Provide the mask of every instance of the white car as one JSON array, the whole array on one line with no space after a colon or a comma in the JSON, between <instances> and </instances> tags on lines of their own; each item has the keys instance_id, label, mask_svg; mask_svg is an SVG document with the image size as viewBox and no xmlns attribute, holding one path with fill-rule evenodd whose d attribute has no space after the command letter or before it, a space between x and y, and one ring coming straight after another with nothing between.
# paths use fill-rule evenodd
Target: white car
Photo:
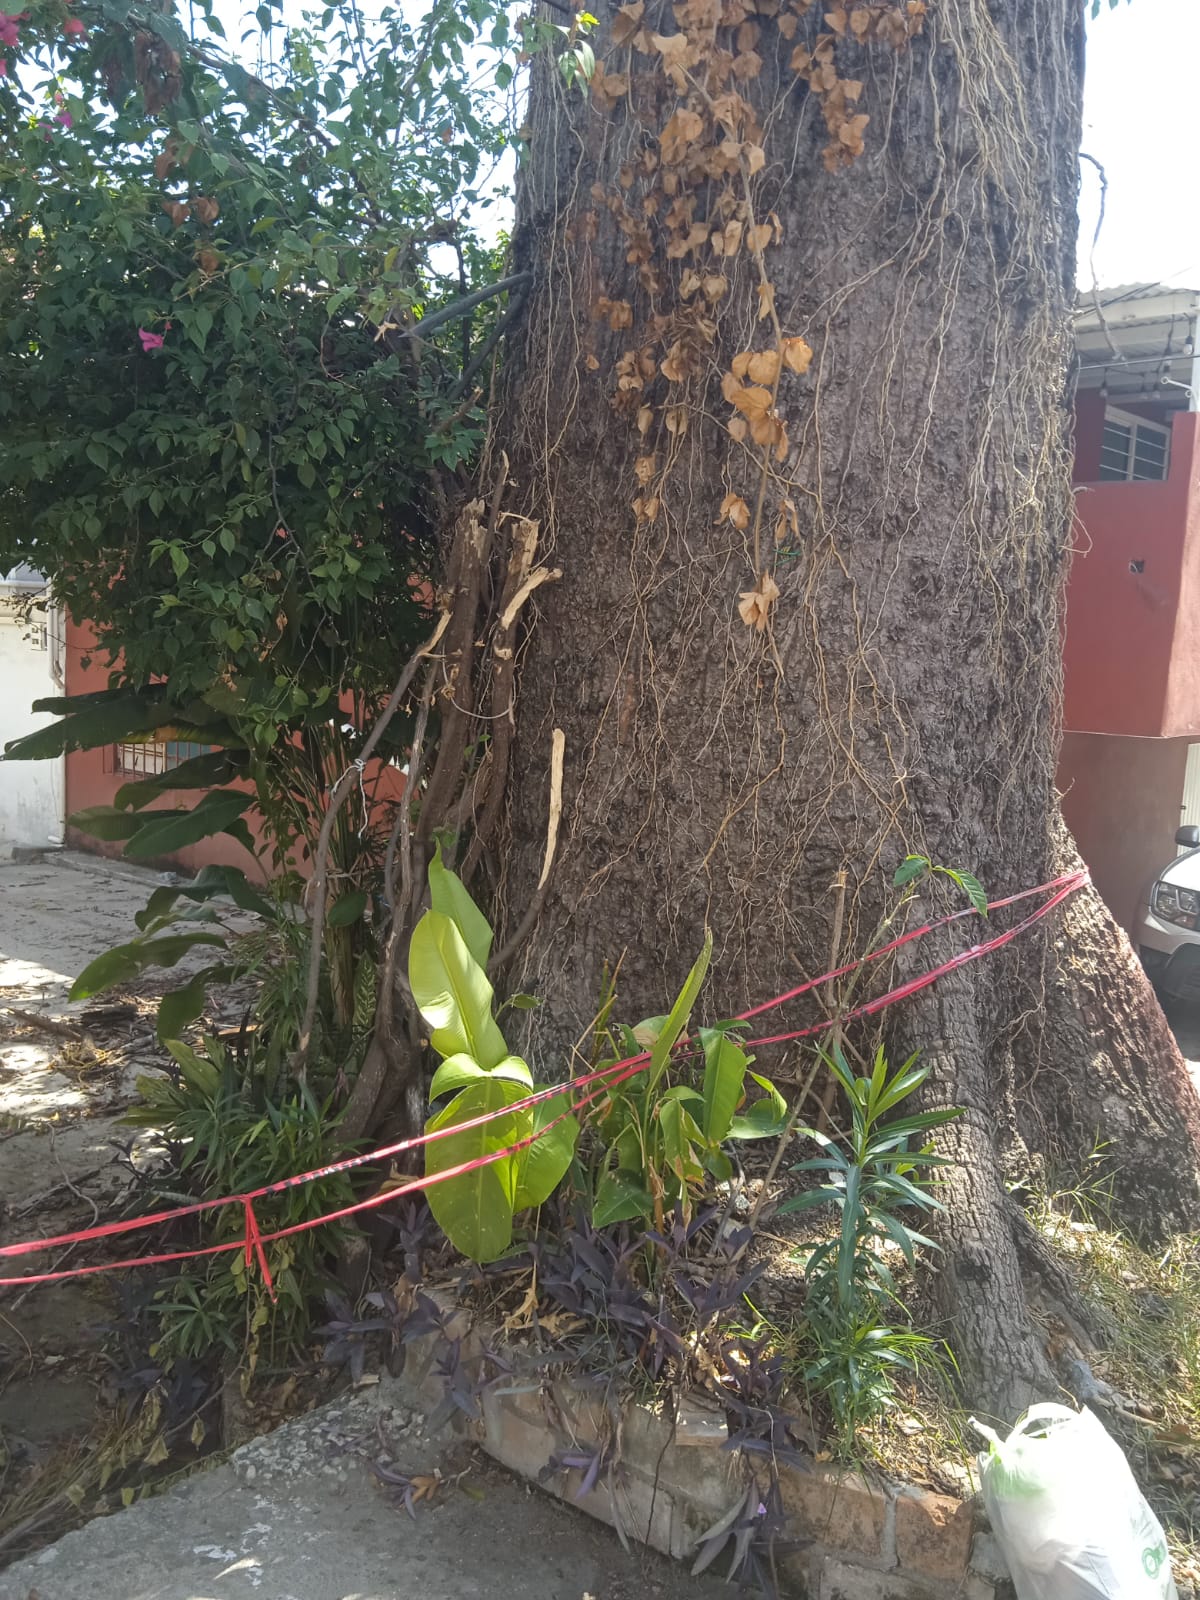
<instances>
[{"instance_id":1,"label":"white car","mask_svg":"<svg viewBox=\"0 0 1200 1600\"><path fill-rule=\"evenodd\" d=\"M1156 988L1168 996L1200 1000L1200 827L1187 826L1179 828L1175 842L1187 851L1163 868L1150 888L1147 902L1140 907L1135 940L1142 963Z\"/></svg>"}]
</instances>

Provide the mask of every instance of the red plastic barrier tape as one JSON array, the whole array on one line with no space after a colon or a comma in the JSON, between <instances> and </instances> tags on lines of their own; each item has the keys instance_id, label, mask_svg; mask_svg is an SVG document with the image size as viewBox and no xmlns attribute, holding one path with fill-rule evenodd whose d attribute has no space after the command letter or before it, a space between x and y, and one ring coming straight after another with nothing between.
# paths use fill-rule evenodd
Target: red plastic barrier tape
<instances>
[{"instance_id":1,"label":"red plastic barrier tape","mask_svg":"<svg viewBox=\"0 0 1200 1600\"><path fill-rule=\"evenodd\" d=\"M244 1209L244 1237L216 1245L1 1279L0 1286L26 1285L242 1250L248 1267L256 1259L273 1294L264 1247L267 1243L382 1205L519 1153L552 1127L647 1067L650 1057L648 1050L561 1085L548 1086L495 1112L410 1138L241 1194L226 1196L65 1234L0 1247L0 1260L151 1228L232 1204ZM537 1133L513 1145L440 1172L416 1178L331 1213L262 1235L253 1208L253 1201L370 1163L375 1163L584 1088L592 1090ZM1010 943L1089 881L1087 871L1078 871L988 904L989 913L1048 893L1046 902L1010 929L968 949L836 1019L829 1019L799 1030L747 1040L748 1048L814 1037L836 1026L874 1014L927 988L943 976ZM744 1022L888 955L904 945L974 913L968 907L903 934L880 949L812 979L739 1015Z\"/></svg>"}]
</instances>

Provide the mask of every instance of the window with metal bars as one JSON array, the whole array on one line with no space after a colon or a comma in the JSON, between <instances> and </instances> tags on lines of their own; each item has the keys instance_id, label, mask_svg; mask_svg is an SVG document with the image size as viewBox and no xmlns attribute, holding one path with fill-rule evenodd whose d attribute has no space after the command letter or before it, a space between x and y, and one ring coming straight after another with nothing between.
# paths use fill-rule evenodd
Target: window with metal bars
<instances>
[{"instance_id":1,"label":"window with metal bars","mask_svg":"<svg viewBox=\"0 0 1200 1600\"><path fill-rule=\"evenodd\" d=\"M200 743L185 741L167 741L155 743L117 743L113 753L113 771L144 776L158 775L174 770L190 759L206 753L214 747Z\"/></svg>"},{"instance_id":2,"label":"window with metal bars","mask_svg":"<svg viewBox=\"0 0 1200 1600\"><path fill-rule=\"evenodd\" d=\"M1100 481L1164 481L1167 477L1169 462L1170 430L1162 425L1110 407L1106 410L1103 431L1100 466Z\"/></svg>"}]
</instances>

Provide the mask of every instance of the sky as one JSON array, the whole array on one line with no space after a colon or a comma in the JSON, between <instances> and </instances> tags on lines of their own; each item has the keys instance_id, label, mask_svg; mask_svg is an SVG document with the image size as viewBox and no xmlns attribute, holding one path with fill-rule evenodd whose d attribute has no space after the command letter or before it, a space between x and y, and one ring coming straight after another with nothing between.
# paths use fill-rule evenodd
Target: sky
<instances>
[{"instance_id":1,"label":"sky","mask_svg":"<svg viewBox=\"0 0 1200 1600\"><path fill-rule=\"evenodd\" d=\"M1122 0L1111 10L1105 1L1100 17L1088 22L1082 149L1103 165L1108 183L1103 225L1094 255L1096 277L1103 288L1146 280L1200 289L1200 52L1200 0ZM1083 160L1081 176L1078 283L1089 290L1092 285L1092 240L1099 214L1100 182L1095 166ZM503 205L482 222L485 234L505 222ZM507 166L500 180L512 182ZM404 1L420 10L420 0Z\"/></svg>"},{"instance_id":2,"label":"sky","mask_svg":"<svg viewBox=\"0 0 1200 1600\"><path fill-rule=\"evenodd\" d=\"M1096 275L1102 288L1143 280L1200 289L1200 145L1197 103L1200 98L1200 0L1122 0L1118 7L1089 22L1082 150L1104 165L1108 181L1104 223L1095 255ZM1081 286L1091 287L1090 244L1098 213L1099 183L1094 167L1083 161L1078 277Z\"/></svg>"},{"instance_id":3,"label":"sky","mask_svg":"<svg viewBox=\"0 0 1200 1600\"><path fill-rule=\"evenodd\" d=\"M1095 252L1096 275L1102 288L1140 280L1200 288L1200 183L1192 174L1200 164L1200 119L1195 115L1200 94L1200 0L1120 0L1114 10L1104 1L1101 16L1089 21L1082 149L1104 166L1108 182L1104 222ZM1094 166L1082 161L1078 281L1083 288L1092 287L1091 240L1098 216L1100 185ZM246 0L219 0L234 51L240 31L236 19L253 8ZM507 207L503 204L476 217L485 236L507 224ZM427 0L399 0L403 10L423 16ZM305 0L284 0L284 15L304 9ZM497 179L511 184L510 162Z\"/></svg>"},{"instance_id":4,"label":"sky","mask_svg":"<svg viewBox=\"0 0 1200 1600\"><path fill-rule=\"evenodd\" d=\"M1088 20L1082 149L1104 167L1108 184L1103 223L1094 255L1096 277L1103 288L1144 281L1200 288L1200 0L1120 0L1114 10L1104 1L1100 17ZM1093 164L1081 161L1078 283L1089 290L1092 284L1092 240L1099 214L1100 180ZM484 225L484 232L504 221L501 206Z\"/></svg>"}]
</instances>

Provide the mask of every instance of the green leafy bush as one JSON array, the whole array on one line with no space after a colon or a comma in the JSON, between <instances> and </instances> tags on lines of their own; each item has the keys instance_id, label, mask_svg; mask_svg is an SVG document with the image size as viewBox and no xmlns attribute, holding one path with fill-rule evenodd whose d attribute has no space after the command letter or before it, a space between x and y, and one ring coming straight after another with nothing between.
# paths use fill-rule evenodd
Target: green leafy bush
<instances>
[{"instance_id":1,"label":"green leafy bush","mask_svg":"<svg viewBox=\"0 0 1200 1600\"><path fill-rule=\"evenodd\" d=\"M227 48L218 8L99 5L64 36L62 5L37 2L15 14L0 76L0 305L5 381L0 388L0 565L29 559L50 577L56 599L96 627L104 651L120 652L120 674L138 686L166 678L177 696L238 702L265 733L339 687L378 685L425 628L416 583L428 576L434 553L429 483L470 457L482 434L467 370L482 352L497 309L486 302L416 342L401 331L498 276L498 258L466 223L491 202L479 189L506 140L503 105L480 79L481 57L516 46L505 8L487 0L433 0L364 17L354 5L335 4L311 20L260 5L255 30Z\"/></svg>"},{"instance_id":2,"label":"green leafy bush","mask_svg":"<svg viewBox=\"0 0 1200 1600\"><path fill-rule=\"evenodd\" d=\"M124 1118L130 1125L157 1128L174 1149L178 1178L186 1190L173 1200L221 1198L268 1185L326 1164L333 1121L331 1105L300 1086L277 1095L252 1043L244 1061L211 1038L199 1052L176 1040L167 1044L177 1071L172 1079L144 1077L137 1083L143 1101ZM177 1271L156 1294L156 1312L161 1330L155 1353L167 1365L180 1358L203 1359L222 1349L240 1358L245 1380L254 1373L264 1341L272 1363L296 1350L309 1324L309 1305L329 1280L328 1264L337 1254L339 1235L336 1225L326 1225L263 1246L279 1301L273 1304L256 1265L247 1266L240 1249L216 1255ZM341 1173L255 1201L256 1218L263 1235L335 1211L353 1201L349 1176ZM218 1208L199 1219L205 1246L244 1238L244 1211L237 1205Z\"/></svg>"},{"instance_id":3,"label":"green leafy bush","mask_svg":"<svg viewBox=\"0 0 1200 1600\"><path fill-rule=\"evenodd\" d=\"M721 1145L728 1140L752 1140L780 1135L787 1121L787 1106L773 1083L748 1069L753 1059L736 1041L734 1023L699 1029L696 1038L705 1060L701 1079L690 1082L671 1081L680 1071L671 1056L686 1030L708 967L713 942L710 933L668 1016L649 1019L633 1027L604 1025L601 1034L605 1047L596 1070L649 1049L647 1068L610 1089L588 1114L588 1122L598 1137L598 1155L591 1172L593 1225L600 1227L623 1220L652 1220L661 1231L667 1214L679 1205L687 1216L694 1195L708 1179L729 1180L733 1168ZM743 1114L747 1076L765 1092Z\"/></svg>"}]
</instances>

